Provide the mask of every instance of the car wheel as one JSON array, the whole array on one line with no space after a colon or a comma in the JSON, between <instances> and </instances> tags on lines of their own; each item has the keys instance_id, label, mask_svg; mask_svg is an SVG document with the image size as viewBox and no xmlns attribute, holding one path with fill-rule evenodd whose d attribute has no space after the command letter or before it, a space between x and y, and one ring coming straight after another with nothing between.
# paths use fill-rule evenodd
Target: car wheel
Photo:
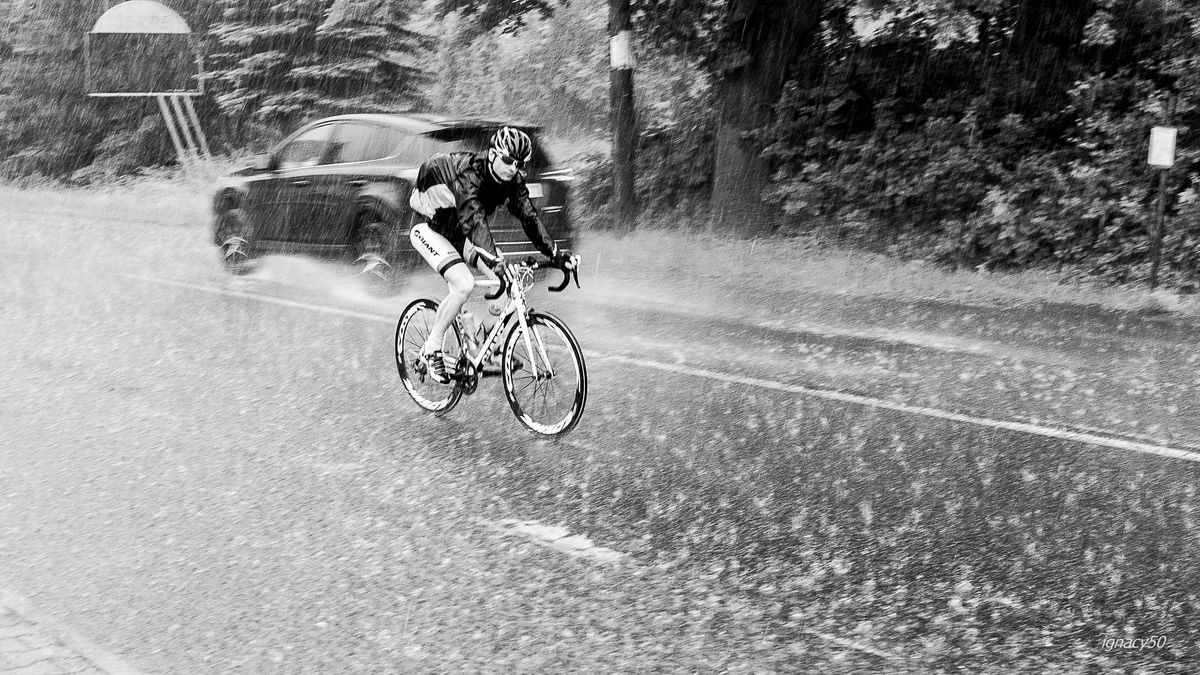
<instances>
[{"instance_id":1,"label":"car wheel","mask_svg":"<svg viewBox=\"0 0 1200 675\"><path fill-rule=\"evenodd\" d=\"M253 270L255 265L253 246L253 228L241 210L235 208L224 211L219 215L215 230L215 239L218 243L221 266L231 274L245 274Z\"/></svg>"},{"instance_id":2,"label":"car wheel","mask_svg":"<svg viewBox=\"0 0 1200 675\"><path fill-rule=\"evenodd\" d=\"M388 257L392 265L392 271L395 279L399 280L410 276L418 271L428 269L424 259L409 245L409 233L415 225L424 219L410 209L408 216L402 220L407 224L397 230L394 235L396 238Z\"/></svg>"},{"instance_id":3,"label":"car wheel","mask_svg":"<svg viewBox=\"0 0 1200 675\"><path fill-rule=\"evenodd\" d=\"M367 214L361 220L356 232L356 238L352 249L356 274L372 287L385 288L390 285L393 277L392 265L388 259L387 233L389 229L388 224L373 214Z\"/></svg>"}]
</instances>

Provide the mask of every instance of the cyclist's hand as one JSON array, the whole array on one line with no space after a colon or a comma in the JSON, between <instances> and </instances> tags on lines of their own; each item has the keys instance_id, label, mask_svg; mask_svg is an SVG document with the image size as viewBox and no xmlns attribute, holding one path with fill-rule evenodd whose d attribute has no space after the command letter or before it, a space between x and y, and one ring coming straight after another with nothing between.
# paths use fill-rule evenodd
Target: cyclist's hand
<instances>
[{"instance_id":1,"label":"cyclist's hand","mask_svg":"<svg viewBox=\"0 0 1200 675\"><path fill-rule=\"evenodd\" d=\"M502 258L492 265L492 270L498 278L511 281L513 275L512 270L513 266L509 264Z\"/></svg>"},{"instance_id":2,"label":"cyclist's hand","mask_svg":"<svg viewBox=\"0 0 1200 675\"><path fill-rule=\"evenodd\" d=\"M564 270L571 270L578 266L580 259L579 255L574 255L569 251L564 251L560 250L555 252L551 259L551 261L554 266Z\"/></svg>"}]
</instances>

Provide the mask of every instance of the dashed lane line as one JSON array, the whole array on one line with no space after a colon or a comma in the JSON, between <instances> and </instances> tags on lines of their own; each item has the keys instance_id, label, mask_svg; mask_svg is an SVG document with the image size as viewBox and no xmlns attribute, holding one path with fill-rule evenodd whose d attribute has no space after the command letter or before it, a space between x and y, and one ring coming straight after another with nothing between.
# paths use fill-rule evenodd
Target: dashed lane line
<instances>
[{"instance_id":1,"label":"dashed lane line","mask_svg":"<svg viewBox=\"0 0 1200 675\"><path fill-rule=\"evenodd\" d=\"M538 521L525 521L514 519L506 519L501 521L479 520L478 524L503 536L516 536L567 555L601 564L636 564L629 555L616 550L596 545L583 535L572 535L565 527L543 524ZM877 648L861 641L844 638L813 629L801 628L801 632L836 645L892 661L906 661L903 656Z\"/></svg>"},{"instance_id":2,"label":"dashed lane line","mask_svg":"<svg viewBox=\"0 0 1200 675\"><path fill-rule=\"evenodd\" d=\"M395 318L369 313L268 296L242 291L212 287L204 285L158 278L140 275L121 273L120 276L157 284L172 286L214 294L251 300L293 308L364 320L394 322Z\"/></svg>"},{"instance_id":3,"label":"dashed lane line","mask_svg":"<svg viewBox=\"0 0 1200 675\"><path fill-rule=\"evenodd\" d=\"M679 364L674 364L585 349L585 355L591 358L604 359L677 374L857 405L907 414L1027 434L1090 445L1200 463L1200 453L1158 444L1146 443L1120 438L1020 422L993 419L922 406L916 406L838 391L812 388L759 378L721 372ZM395 317L261 295L254 293L139 275L123 274L123 276L137 280L278 305L298 309L377 322L394 323Z\"/></svg>"},{"instance_id":4,"label":"dashed lane line","mask_svg":"<svg viewBox=\"0 0 1200 675\"><path fill-rule=\"evenodd\" d=\"M573 557L581 558L600 563L618 563L628 559L627 554L605 547L597 545L584 535L572 535L565 527L548 525L532 520L505 519L500 521L480 520L479 524L502 535L522 537L541 545Z\"/></svg>"}]
</instances>

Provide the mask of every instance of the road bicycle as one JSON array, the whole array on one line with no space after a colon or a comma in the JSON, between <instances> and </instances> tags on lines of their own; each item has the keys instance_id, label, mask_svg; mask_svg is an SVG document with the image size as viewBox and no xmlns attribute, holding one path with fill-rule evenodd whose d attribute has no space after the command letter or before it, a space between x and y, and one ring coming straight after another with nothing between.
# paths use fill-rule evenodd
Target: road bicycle
<instances>
[{"instance_id":1,"label":"road bicycle","mask_svg":"<svg viewBox=\"0 0 1200 675\"><path fill-rule=\"evenodd\" d=\"M404 389L421 408L438 416L450 412L463 396L475 393L481 377L499 374L509 405L519 421L533 433L554 438L569 433L582 417L587 397L587 374L583 353L575 336L562 320L549 313L528 306L526 291L534 285L535 269L553 267L563 272L562 282L549 290L561 293L573 277L578 287L578 264L568 269L529 259L512 266L499 280L476 279L475 286L497 289L484 297L493 301L506 294L507 299L495 325L481 340L471 327L474 318L464 310L452 323L443 340L443 358L451 382L442 385L432 379L420 355L438 309L438 302L424 297L409 304L399 317L395 339L396 364Z\"/></svg>"}]
</instances>

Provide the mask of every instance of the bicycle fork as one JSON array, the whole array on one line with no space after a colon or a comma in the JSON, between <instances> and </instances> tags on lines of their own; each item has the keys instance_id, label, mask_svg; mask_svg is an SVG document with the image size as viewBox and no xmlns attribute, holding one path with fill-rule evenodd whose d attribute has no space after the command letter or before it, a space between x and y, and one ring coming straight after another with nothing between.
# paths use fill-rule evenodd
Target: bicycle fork
<instances>
[{"instance_id":1,"label":"bicycle fork","mask_svg":"<svg viewBox=\"0 0 1200 675\"><path fill-rule=\"evenodd\" d=\"M554 377L553 367L545 350L545 346L539 334L532 330L526 318L526 314L523 310L518 317L522 331L522 335L526 348L526 352L532 364L534 378L538 381L548 380ZM540 354L542 365L538 365L538 358ZM533 346L536 342L537 348L536 355ZM532 332L533 338L529 338Z\"/></svg>"}]
</instances>

